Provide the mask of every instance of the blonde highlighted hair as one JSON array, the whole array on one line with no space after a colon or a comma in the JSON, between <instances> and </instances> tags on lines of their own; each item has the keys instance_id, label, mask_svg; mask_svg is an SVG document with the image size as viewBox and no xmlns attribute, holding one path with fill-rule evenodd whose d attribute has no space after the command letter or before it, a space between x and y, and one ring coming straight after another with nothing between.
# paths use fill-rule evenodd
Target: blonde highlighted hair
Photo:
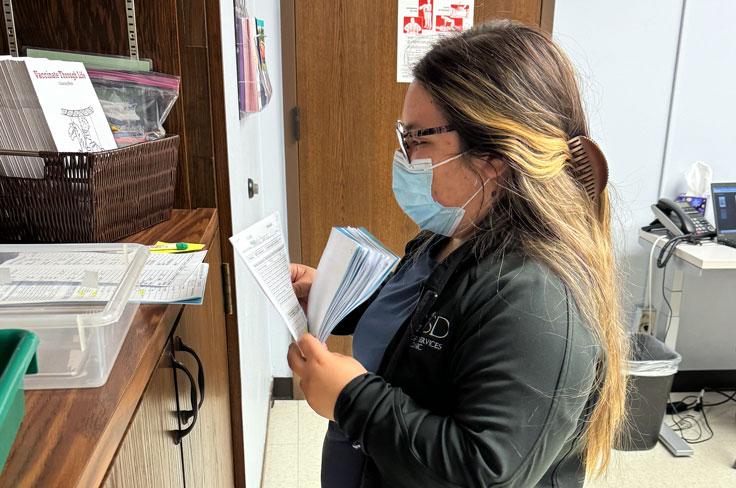
<instances>
[{"instance_id":1,"label":"blonde highlighted hair","mask_svg":"<svg viewBox=\"0 0 736 488\"><path fill-rule=\"evenodd\" d=\"M601 344L602 356L594 386L597 401L588 420L584 434L584 458L588 477L597 477L605 471L625 415L626 377L621 372L627 353L628 342L621 319L619 282L612 245L608 195L605 190L597 201L592 201L570 171L571 154L566 141L578 135L588 136L588 128L573 67L564 52L541 30L509 21L495 21L475 27L458 36L437 44L414 68L415 78L429 93L460 136L463 150L472 156L501 158L509 166L503 186L475 238L480 249L501 253L511 250L519 251L545 264L559 276L571 292L582 316Z\"/></svg>"}]
</instances>

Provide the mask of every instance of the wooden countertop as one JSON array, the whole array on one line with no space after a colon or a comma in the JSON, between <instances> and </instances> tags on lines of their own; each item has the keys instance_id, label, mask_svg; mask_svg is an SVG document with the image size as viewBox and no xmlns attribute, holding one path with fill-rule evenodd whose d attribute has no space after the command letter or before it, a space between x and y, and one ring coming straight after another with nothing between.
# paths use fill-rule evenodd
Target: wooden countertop
<instances>
[{"instance_id":1,"label":"wooden countertop","mask_svg":"<svg viewBox=\"0 0 736 488\"><path fill-rule=\"evenodd\" d=\"M102 481L142 397L171 332L182 305L141 305L136 315L106 384L98 388L27 391L25 416L0 479L0 487L87 487L98 486ZM152 244L159 240L170 242L200 242L210 245L218 229L217 212L214 208L191 210L174 210L172 218L124 240L145 244Z\"/></svg>"}]
</instances>

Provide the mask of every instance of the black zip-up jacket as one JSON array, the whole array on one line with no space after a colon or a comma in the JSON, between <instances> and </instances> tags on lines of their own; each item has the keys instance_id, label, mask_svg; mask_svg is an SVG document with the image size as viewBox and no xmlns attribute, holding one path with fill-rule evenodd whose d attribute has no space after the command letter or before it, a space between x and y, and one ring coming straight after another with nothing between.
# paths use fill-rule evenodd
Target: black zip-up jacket
<instances>
[{"instance_id":1,"label":"black zip-up jacket","mask_svg":"<svg viewBox=\"0 0 736 488\"><path fill-rule=\"evenodd\" d=\"M502 259L475 256L469 241L438 265L424 284L417 306L389 344L376 374L366 373L352 380L341 392L335 405L335 421L356 447L366 453L361 487L431 488L438 487L571 487L584 485L584 468L581 433L596 400L591 391L601 354L599 344L583 322L568 289L548 268L521 255L507 255ZM332 333L339 335L351 334L370 301L346 317ZM407 245L408 256L425 237L421 234ZM399 266L407 264L406 255Z\"/></svg>"}]
</instances>

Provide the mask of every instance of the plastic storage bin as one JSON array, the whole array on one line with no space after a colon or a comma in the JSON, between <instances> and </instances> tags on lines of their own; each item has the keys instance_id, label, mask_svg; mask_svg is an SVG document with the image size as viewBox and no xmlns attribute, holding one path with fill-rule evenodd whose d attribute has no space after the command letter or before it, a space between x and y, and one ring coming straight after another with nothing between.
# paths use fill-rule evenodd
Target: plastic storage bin
<instances>
[{"instance_id":1,"label":"plastic storage bin","mask_svg":"<svg viewBox=\"0 0 736 488\"><path fill-rule=\"evenodd\" d=\"M21 330L0 330L0 473L4 467L6 460L24 416L25 410L24 390L22 386L24 374L37 372L36 353L38 339L32 332Z\"/></svg>"},{"instance_id":2,"label":"plastic storage bin","mask_svg":"<svg viewBox=\"0 0 736 488\"><path fill-rule=\"evenodd\" d=\"M628 361L626 373L629 377L629 389L626 400L628 421L617 449L627 451L650 450L656 445L664 416L674 376L681 361L681 356L662 342L648 334L634 334L631 338L632 360Z\"/></svg>"},{"instance_id":3,"label":"plastic storage bin","mask_svg":"<svg viewBox=\"0 0 736 488\"><path fill-rule=\"evenodd\" d=\"M101 386L106 382L137 309L138 303L129 303L130 296L138 280L148 255L147 247L136 244L86 244L32 245L0 245L0 329L27 329L38 335L38 374L26 376L24 383L26 389L79 388ZM80 264L73 266L45 266L45 272L56 270L61 273L70 269L79 270L82 281L63 281L51 283L46 296L36 292L32 303L11 303L9 293L18 286L48 284L46 279L21 274L14 258L37 259L39 263L47 263L62 255L66 257L73 256ZM113 276L104 274L102 268L84 264L85 259L92 252L96 258L104 254L117 270L116 283L105 284L110 296L101 301L94 295L102 284L98 280ZM51 294L71 294L76 301L57 302ZM94 293L82 296L80 286L88 286Z\"/></svg>"}]
</instances>

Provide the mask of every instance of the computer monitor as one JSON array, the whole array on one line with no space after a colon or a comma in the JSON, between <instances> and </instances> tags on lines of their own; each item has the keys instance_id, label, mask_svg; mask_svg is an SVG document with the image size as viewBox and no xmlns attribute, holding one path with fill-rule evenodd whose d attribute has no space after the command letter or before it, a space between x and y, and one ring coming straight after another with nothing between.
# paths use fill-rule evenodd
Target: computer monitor
<instances>
[{"instance_id":1,"label":"computer monitor","mask_svg":"<svg viewBox=\"0 0 736 488\"><path fill-rule=\"evenodd\" d=\"M732 183L711 183L711 200L713 207L716 226L719 238L723 238L731 240L736 240L736 182Z\"/></svg>"}]
</instances>

